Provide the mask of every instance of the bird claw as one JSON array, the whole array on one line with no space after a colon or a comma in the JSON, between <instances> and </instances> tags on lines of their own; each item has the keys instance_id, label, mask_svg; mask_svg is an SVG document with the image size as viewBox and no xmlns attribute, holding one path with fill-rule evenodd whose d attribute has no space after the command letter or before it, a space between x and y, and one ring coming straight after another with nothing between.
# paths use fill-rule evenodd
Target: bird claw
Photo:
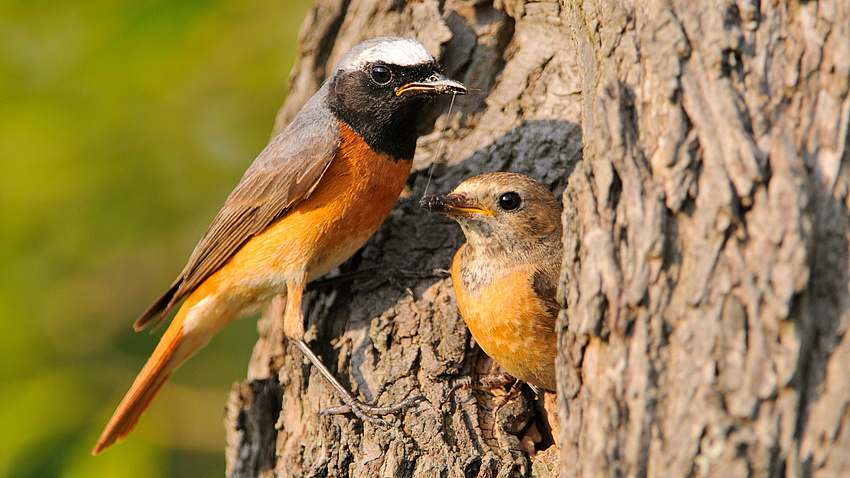
<instances>
[{"instance_id":1,"label":"bird claw","mask_svg":"<svg viewBox=\"0 0 850 478\"><path fill-rule=\"evenodd\" d=\"M380 407L374 405L384 388L383 386L375 400L368 402L362 402L351 397L342 397L344 404L340 406L327 408L320 413L323 415L328 415L352 413L362 421L385 427L391 426L379 416L394 414L405 410L415 405L419 401L424 398L421 396L411 397L395 405Z\"/></svg>"},{"instance_id":2,"label":"bird claw","mask_svg":"<svg viewBox=\"0 0 850 478\"><path fill-rule=\"evenodd\" d=\"M467 376L460 379L457 382L449 391L446 395L441 405L445 404L457 390L479 390L490 391L508 384L512 384L508 394L505 399L497 408L499 408L517 396L524 382L510 375L504 373L496 376L486 376L478 382L474 382L472 378Z\"/></svg>"},{"instance_id":3,"label":"bird claw","mask_svg":"<svg viewBox=\"0 0 850 478\"><path fill-rule=\"evenodd\" d=\"M410 398L398 404L387 407L376 407L377 401L387 388L384 384L380 387L371 402L365 403L354 398L348 390L342 386L317 355L311 350L303 339L297 339L289 338L290 342L297 346L332 387L343 402L342 406L329 408L322 411L323 415L354 413L357 418L380 426L390 427L386 421L377 417L400 412L412 406L424 397L419 396Z\"/></svg>"},{"instance_id":4,"label":"bird claw","mask_svg":"<svg viewBox=\"0 0 850 478\"><path fill-rule=\"evenodd\" d=\"M507 404L514 399L520 394L522 385L525 383L519 379L515 379L509 390L507 395L503 399L495 408L494 413L497 413L503 406Z\"/></svg>"}]
</instances>

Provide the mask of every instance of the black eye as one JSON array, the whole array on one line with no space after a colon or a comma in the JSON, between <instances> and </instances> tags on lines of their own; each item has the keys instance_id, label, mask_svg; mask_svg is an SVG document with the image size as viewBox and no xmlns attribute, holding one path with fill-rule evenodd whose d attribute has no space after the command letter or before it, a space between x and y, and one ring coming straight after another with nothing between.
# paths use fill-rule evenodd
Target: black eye
<instances>
[{"instance_id":1,"label":"black eye","mask_svg":"<svg viewBox=\"0 0 850 478\"><path fill-rule=\"evenodd\" d=\"M502 209L507 210L511 210L515 209L519 206L521 202L521 198L517 193L513 192L509 192L501 195L499 199L499 205Z\"/></svg>"},{"instance_id":2,"label":"black eye","mask_svg":"<svg viewBox=\"0 0 850 478\"><path fill-rule=\"evenodd\" d=\"M371 72L371 77L374 82L380 85L385 85L390 82L392 78L392 74L388 67L378 65L372 67Z\"/></svg>"}]
</instances>

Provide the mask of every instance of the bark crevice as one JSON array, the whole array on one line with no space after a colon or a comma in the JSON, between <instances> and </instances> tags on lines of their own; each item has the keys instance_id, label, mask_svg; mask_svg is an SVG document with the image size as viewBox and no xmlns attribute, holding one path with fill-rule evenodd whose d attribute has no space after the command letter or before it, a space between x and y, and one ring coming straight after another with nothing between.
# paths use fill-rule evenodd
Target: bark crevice
<instances>
[{"instance_id":1,"label":"bark crevice","mask_svg":"<svg viewBox=\"0 0 850 478\"><path fill-rule=\"evenodd\" d=\"M308 339L341 379L365 399L386 384L378 404L391 404L418 393L426 399L396 418L388 433L345 416L325 417L318 412L338 403L326 385L283 340L273 321L264 318L248 377L275 381L282 391L273 474L283 476L639 476L840 476L850 471L850 337L845 333L850 319L850 155L847 146L850 127L850 10L845 2L687 1L633 3L607 0L564 2L443 2L387 3L374 0L319 0L302 28L301 60L293 72L292 93L278 116L277 129L291 119L347 49L366 37L392 34L415 37L442 58L446 73L473 89L447 113L447 102L434 105L423 122L409 191L374 237L341 271L382 271L308 294ZM492 363L478 351L457 311L450 280L425 274L448 265L463 239L455 223L417 208L422 193L445 193L471 175L506 169L534 176L563 198L565 253L558 297L565 309L559 314L558 404L549 399L546 416L559 415L550 446L541 412L527 393L505 413L492 413L497 396L464 390L443 405L445 392L462 376L480 377L492 372ZM247 409L245 397L233 392L231 411ZM230 423L231 444L242 435Z\"/></svg>"}]
</instances>

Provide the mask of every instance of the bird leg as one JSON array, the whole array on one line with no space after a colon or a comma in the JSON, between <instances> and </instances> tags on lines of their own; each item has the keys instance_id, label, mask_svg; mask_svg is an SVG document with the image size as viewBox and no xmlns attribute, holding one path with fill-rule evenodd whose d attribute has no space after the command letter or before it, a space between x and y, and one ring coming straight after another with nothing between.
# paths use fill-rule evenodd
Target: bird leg
<instances>
[{"instance_id":1,"label":"bird leg","mask_svg":"<svg viewBox=\"0 0 850 478\"><path fill-rule=\"evenodd\" d=\"M507 395L506 395L501 403L495 408L494 413L499 411L502 407L514 399L520 394L522 386L524 382L518 379L514 379L514 381L509 390Z\"/></svg>"},{"instance_id":2,"label":"bird leg","mask_svg":"<svg viewBox=\"0 0 850 478\"><path fill-rule=\"evenodd\" d=\"M523 384L527 384L532 391L539 396L540 392L536 386L529 384L506 373L502 373L498 375L489 375L476 382L470 377L465 377L459 380L448 392L440 405L445 405L454 393L458 390L470 390L490 391L504 386L510 384L507 394L501 399L493 410L494 416L504 406L518 397L521 392Z\"/></svg>"},{"instance_id":3,"label":"bird leg","mask_svg":"<svg viewBox=\"0 0 850 478\"><path fill-rule=\"evenodd\" d=\"M347 389L343 387L322 361L309 347L302 339L289 338L290 342L297 346L301 351L319 371L322 376L329 382L344 403L344 407L335 407L324 410L322 414L338 414L352 412L360 419L377 425L388 426L387 422L377 416L396 413L412 406L418 401L420 397L413 397L393 406L385 407L377 407L370 403L364 403L353 397ZM380 393L376 395L375 401L379 397Z\"/></svg>"},{"instance_id":4,"label":"bird leg","mask_svg":"<svg viewBox=\"0 0 850 478\"><path fill-rule=\"evenodd\" d=\"M490 391L512 383L511 389L505 401L499 407L517 395L513 392L515 388L519 390L523 382L506 373L502 373L498 375L488 375L476 382L470 377L463 377L450 389L443 400L444 405L448 401L455 392L459 390L477 390Z\"/></svg>"},{"instance_id":5,"label":"bird leg","mask_svg":"<svg viewBox=\"0 0 850 478\"><path fill-rule=\"evenodd\" d=\"M302 307L303 294L306 283L306 276L300 273L298 277L294 277L287 280L286 306L284 310L283 321L284 333L287 338L303 340L304 332L304 319Z\"/></svg>"},{"instance_id":6,"label":"bird leg","mask_svg":"<svg viewBox=\"0 0 850 478\"><path fill-rule=\"evenodd\" d=\"M289 341L296 346L330 384L343 402L345 406L329 409L324 412L330 414L352 412L360 419L377 425L388 426L387 422L377 416L395 413L414 405L420 397L412 397L399 404L389 407L377 407L372 404L362 402L353 397L349 391L341 384L325 365L321 359L312 351L304 340L304 318L301 306L306 276L290 278L287 282L287 303L283 318L285 334ZM375 401L380 395L381 389L376 396Z\"/></svg>"}]
</instances>

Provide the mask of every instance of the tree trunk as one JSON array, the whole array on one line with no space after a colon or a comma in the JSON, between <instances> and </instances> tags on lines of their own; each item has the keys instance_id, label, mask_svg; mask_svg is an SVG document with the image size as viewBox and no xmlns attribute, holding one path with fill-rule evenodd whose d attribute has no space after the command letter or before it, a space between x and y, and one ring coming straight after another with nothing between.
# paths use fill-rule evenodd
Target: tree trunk
<instances>
[{"instance_id":1,"label":"tree trunk","mask_svg":"<svg viewBox=\"0 0 850 478\"><path fill-rule=\"evenodd\" d=\"M613 0L572 2L565 17L574 33L583 79L584 161L573 170L565 197L565 242L559 371L563 471L565 476L847 476L850 471L850 373L850 336L845 335L850 299L848 292L848 74L850 70L850 8L848 2L706 1L676 0L632 7Z\"/></svg>"},{"instance_id":2,"label":"tree trunk","mask_svg":"<svg viewBox=\"0 0 850 478\"><path fill-rule=\"evenodd\" d=\"M850 472L849 374L850 344L844 333L850 313L850 259L847 158L850 66L850 8L846 2L629 2L602 0L569 3L541 2L319 0L301 30L301 60L293 72L292 91L277 120L276 131L289 121L351 46L368 37L391 34L417 38L442 61L446 74L467 84L471 95L435 104L423 123L409 190L368 245L342 267L340 279L321 282L306 298L308 342L345 384L363 399L389 405L421 395L418 405L389 418L390 429L359 422L353 416L320 414L341 402L297 350L285 343L273 310L264 315L246 382L235 385L227 408L229 476L397 476L401 477L568 476L837 476ZM565 254L561 295L558 422L551 394L536 400L529 391L494 412L504 393L461 390L444 402L447 391L463 377L479 378L493 371L492 362L475 346L457 310L450 280L431 272L448 266L464 238L454 222L417 208L423 192L444 193L474 174L502 170L528 173L564 196Z\"/></svg>"}]
</instances>

